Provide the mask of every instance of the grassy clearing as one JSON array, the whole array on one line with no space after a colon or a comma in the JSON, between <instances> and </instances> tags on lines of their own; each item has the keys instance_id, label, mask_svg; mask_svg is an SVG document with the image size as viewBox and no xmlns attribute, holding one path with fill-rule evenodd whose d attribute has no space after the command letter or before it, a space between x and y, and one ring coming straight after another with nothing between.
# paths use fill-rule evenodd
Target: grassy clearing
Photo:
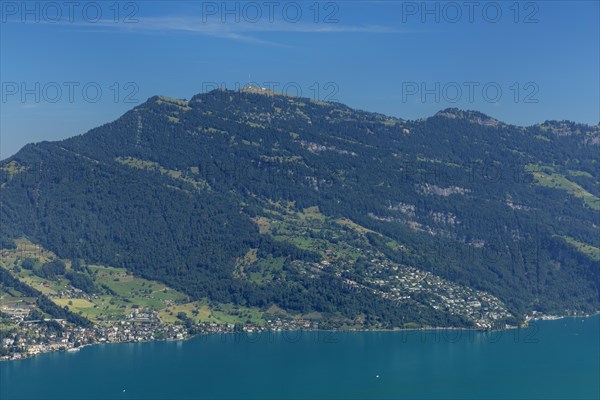
<instances>
[{"instance_id":1,"label":"grassy clearing","mask_svg":"<svg viewBox=\"0 0 600 400\"><path fill-rule=\"evenodd\" d=\"M157 101L158 104L169 104L167 105L175 106L180 109L184 111L186 111L191 110L191 106L190 108L187 100L183 99L177 99L164 96L159 96L158 100Z\"/></svg>"},{"instance_id":2,"label":"grassy clearing","mask_svg":"<svg viewBox=\"0 0 600 400\"><path fill-rule=\"evenodd\" d=\"M568 170L569 174L573 176L581 176L593 179L593 176L589 173L585 171L573 170Z\"/></svg>"},{"instance_id":3,"label":"grassy clearing","mask_svg":"<svg viewBox=\"0 0 600 400\"><path fill-rule=\"evenodd\" d=\"M258 308L250 307L236 306L232 304L221 304L212 309L212 318L214 318L216 322L227 323L239 323L243 324L247 323L258 324L264 324L265 322L262 316L262 312Z\"/></svg>"},{"instance_id":4,"label":"grassy clearing","mask_svg":"<svg viewBox=\"0 0 600 400\"><path fill-rule=\"evenodd\" d=\"M328 247L325 241L317 239L304 237L300 236L294 236L294 233L290 232L287 232L283 234L274 235L273 237L277 240L285 241L294 245L299 248L304 250L315 251L324 251Z\"/></svg>"},{"instance_id":5,"label":"grassy clearing","mask_svg":"<svg viewBox=\"0 0 600 400\"><path fill-rule=\"evenodd\" d=\"M298 163L302 162L302 157L298 156L266 156L262 155L261 154L260 159L267 162L283 164L281 163Z\"/></svg>"},{"instance_id":6,"label":"grassy clearing","mask_svg":"<svg viewBox=\"0 0 600 400\"><path fill-rule=\"evenodd\" d=\"M326 217L321 213L318 207L319 206L315 206L304 209L303 212L297 214L298 218L302 221L313 222L320 222L320 223L324 222Z\"/></svg>"},{"instance_id":7,"label":"grassy clearing","mask_svg":"<svg viewBox=\"0 0 600 400\"><path fill-rule=\"evenodd\" d=\"M198 301L172 306L158 312L162 322L173 323L178 321L177 314L183 312L196 323L221 323L244 324L248 323L259 324L265 324L262 313L258 308L238 306L230 304L216 304L211 307L207 301Z\"/></svg>"},{"instance_id":8,"label":"grassy clearing","mask_svg":"<svg viewBox=\"0 0 600 400\"><path fill-rule=\"evenodd\" d=\"M524 169L528 172L541 172L550 173L555 172L555 168L551 166L547 165L537 164L527 164Z\"/></svg>"},{"instance_id":9,"label":"grassy clearing","mask_svg":"<svg viewBox=\"0 0 600 400\"><path fill-rule=\"evenodd\" d=\"M35 304L37 298L27 297L23 297L19 295L14 296L6 292L0 294L0 311L4 307L9 307L18 305L22 303L25 304Z\"/></svg>"},{"instance_id":10,"label":"grassy clearing","mask_svg":"<svg viewBox=\"0 0 600 400\"><path fill-rule=\"evenodd\" d=\"M91 266L90 268L94 274L96 283L105 285L112 291L121 297L126 298L133 304L141 306L154 307L161 307L165 305L167 301L174 302L185 302L188 297L168 287L161 283L133 276L125 270L117 268L98 266Z\"/></svg>"},{"instance_id":11,"label":"grassy clearing","mask_svg":"<svg viewBox=\"0 0 600 400\"><path fill-rule=\"evenodd\" d=\"M181 304L168 307L159 311L159 316L163 322L172 323L178 321L177 314L183 312L189 317L196 322L201 322L209 319L210 311L207 306L199 302L191 302L189 303ZM195 309L199 313L197 314L193 313Z\"/></svg>"},{"instance_id":12,"label":"grassy clearing","mask_svg":"<svg viewBox=\"0 0 600 400\"><path fill-rule=\"evenodd\" d=\"M335 260L345 261L352 263L363 256L362 252L344 238L350 238L354 240L363 240L356 237L357 233L361 235L374 232L357 224L350 220L342 218L336 219L324 216L317 207L310 207L300 211L296 211L291 207L280 207L281 213L275 218L261 217L254 219L264 227L263 232L271 234L276 240L288 242L301 249L321 253L330 261ZM251 275L250 278L257 282L264 282L264 279L271 279L275 269L272 264L266 275ZM339 228L340 226L349 228L345 230Z\"/></svg>"},{"instance_id":13,"label":"grassy clearing","mask_svg":"<svg viewBox=\"0 0 600 400\"><path fill-rule=\"evenodd\" d=\"M57 295L59 292L64 291L69 288L69 281L63 278L59 278L55 280L50 280L39 277L35 275L30 271L26 270L21 270L19 273L15 274L18 279L30 286L46 295Z\"/></svg>"},{"instance_id":14,"label":"grassy clearing","mask_svg":"<svg viewBox=\"0 0 600 400\"><path fill-rule=\"evenodd\" d=\"M95 304L85 299L77 298L62 298L58 299L55 299L55 303L61 306L67 306L71 309L93 308Z\"/></svg>"},{"instance_id":15,"label":"grassy clearing","mask_svg":"<svg viewBox=\"0 0 600 400\"><path fill-rule=\"evenodd\" d=\"M551 167L545 166L530 165L526 167L527 172L531 172L537 184L541 186L565 191L573 196L581 199L591 208L595 210L600 210L600 198L593 195L576 183L569 180L564 176L558 173L551 172L555 170Z\"/></svg>"},{"instance_id":16,"label":"grassy clearing","mask_svg":"<svg viewBox=\"0 0 600 400\"><path fill-rule=\"evenodd\" d=\"M258 216L253 218L253 221L258 225L259 231L260 234L264 234L269 233L270 228L270 224L269 220L263 217Z\"/></svg>"},{"instance_id":17,"label":"grassy clearing","mask_svg":"<svg viewBox=\"0 0 600 400\"><path fill-rule=\"evenodd\" d=\"M107 287L113 294L105 291L92 295L77 295L66 278L60 276L55 279L46 279L35 275L32 271L21 268L13 268L20 265L23 259L32 258L36 260L38 265L57 258L55 255L24 239L19 239L17 243L17 250L3 250L0 266L9 270L11 274L23 282L46 295L59 306L66 306L71 310L93 320L116 319L122 318L134 308L147 308L159 310L174 304L189 301L185 295L170 288L161 283L133 276L124 269L95 265L88 265L89 275L96 287L101 288ZM20 299L19 293L8 293L3 293L3 302L10 297ZM70 262L63 259L67 266L67 271L70 271Z\"/></svg>"},{"instance_id":18,"label":"grassy clearing","mask_svg":"<svg viewBox=\"0 0 600 400\"><path fill-rule=\"evenodd\" d=\"M394 119L388 119L383 122L383 124L386 126L393 126L401 124L402 121Z\"/></svg>"},{"instance_id":19,"label":"grassy clearing","mask_svg":"<svg viewBox=\"0 0 600 400\"><path fill-rule=\"evenodd\" d=\"M10 178L11 178L20 173L24 172L28 170L28 167L26 167L21 165L17 162L13 160L2 167L0 169L1 170L8 174Z\"/></svg>"},{"instance_id":20,"label":"grassy clearing","mask_svg":"<svg viewBox=\"0 0 600 400\"><path fill-rule=\"evenodd\" d=\"M161 174L166 175L173 179L188 183L198 189L210 189L207 181L203 179L194 179L187 176L181 171L177 170L168 169L157 163L152 161L144 160L132 157L116 157L115 161L133 168L151 171L159 171Z\"/></svg>"},{"instance_id":21,"label":"grassy clearing","mask_svg":"<svg viewBox=\"0 0 600 400\"><path fill-rule=\"evenodd\" d=\"M257 253L258 249L250 249L244 256L236 260L236 267L233 273L235 278L241 278L246 276L245 268L253 264L258 260Z\"/></svg>"},{"instance_id":22,"label":"grassy clearing","mask_svg":"<svg viewBox=\"0 0 600 400\"><path fill-rule=\"evenodd\" d=\"M285 257L274 258L270 256L268 258L261 260L253 264L250 271L247 275L250 281L257 284L264 284L270 282L274 280L276 274L280 274L283 278L286 274L282 271L285 261Z\"/></svg>"},{"instance_id":23,"label":"grassy clearing","mask_svg":"<svg viewBox=\"0 0 600 400\"><path fill-rule=\"evenodd\" d=\"M600 248L578 241L573 238L564 236L566 237L562 237L565 241L576 248L580 252L584 254L592 259L596 261L600 261Z\"/></svg>"},{"instance_id":24,"label":"grassy clearing","mask_svg":"<svg viewBox=\"0 0 600 400\"><path fill-rule=\"evenodd\" d=\"M348 227L358 232L363 234L368 233L379 234L369 229L357 224L350 220L345 218L341 218L337 220L336 219L336 223L340 225Z\"/></svg>"}]
</instances>

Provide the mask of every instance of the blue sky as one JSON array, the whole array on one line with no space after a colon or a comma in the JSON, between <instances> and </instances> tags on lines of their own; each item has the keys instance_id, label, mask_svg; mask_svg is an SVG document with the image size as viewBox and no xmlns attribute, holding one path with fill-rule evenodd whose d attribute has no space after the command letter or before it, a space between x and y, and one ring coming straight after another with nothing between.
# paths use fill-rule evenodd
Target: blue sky
<instances>
[{"instance_id":1,"label":"blue sky","mask_svg":"<svg viewBox=\"0 0 600 400\"><path fill-rule=\"evenodd\" d=\"M251 83L322 100L336 100L357 108L409 119L427 117L448 106L478 110L510 123L528 125L551 119L566 119L592 124L600 122L600 13L598 1L476 2L470 7L466 2L395 2L391 1L275 2L180 2L136 1L115 3L79 1L72 9L63 2L2 2L0 29L0 69L2 88L0 119L0 159L12 155L27 143L65 138L110 121L153 95L187 98L220 84L233 89Z\"/></svg>"}]
</instances>

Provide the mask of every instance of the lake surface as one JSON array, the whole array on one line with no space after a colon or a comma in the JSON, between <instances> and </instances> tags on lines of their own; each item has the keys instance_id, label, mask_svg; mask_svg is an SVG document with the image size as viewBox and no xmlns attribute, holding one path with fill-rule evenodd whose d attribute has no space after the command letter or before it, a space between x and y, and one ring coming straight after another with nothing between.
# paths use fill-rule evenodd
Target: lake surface
<instances>
[{"instance_id":1,"label":"lake surface","mask_svg":"<svg viewBox=\"0 0 600 400\"><path fill-rule=\"evenodd\" d=\"M203 398L232 399L257 398L286 399L398 398L419 399L529 399L598 399L600 395L600 315L588 318L570 318L553 321L540 321L530 328L489 333L464 331L358 332L292 332L276 334L202 336L183 342L165 342L90 346L74 353L51 353L25 360L0 363L0 399L40 398L69 399L180 399Z\"/></svg>"}]
</instances>

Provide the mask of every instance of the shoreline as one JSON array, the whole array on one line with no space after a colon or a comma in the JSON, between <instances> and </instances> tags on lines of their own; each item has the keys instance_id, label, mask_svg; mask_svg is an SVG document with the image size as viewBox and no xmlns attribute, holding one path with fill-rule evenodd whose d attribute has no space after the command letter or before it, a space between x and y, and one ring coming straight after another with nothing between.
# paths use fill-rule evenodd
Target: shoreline
<instances>
[{"instance_id":1,"label":"shoreline","mask_svg":"<svg viewBox=\"0 0 600 400\"><path fill-rule=\"evenodd\" d=\"M223 335L230 336L239 335L248 336L266 334L284 334L288 332L317 333L354 333L377 332L395 332L399 333L403 332L452 331L463 331L484 333L485 332L508 332L517 329L521 329L530 328L529 323L533 321L556 321L568 318L591 318L600 315L600 310L591 314L573 315L546 315L526 317L525 322L520 325L508 326L504 328L494 329L488 329L461 327L432 327L410 328L396 328L388 329L384 328L362 329L301 329L279 330L269 330L254 332L203 332L189 335L183 338L177 339L142 340L136 341L126 340L128 341L100 342L88 343L75 347L63 349L54 349L33 354L29 354L16 359L8 358L10 359L1 358L0 362L19 361L30 359L40 355L59 352L70 353L75 353L86 347L101 345L105 345L129 343L148 343L171 342L183 342L205 336L212 336Z\"/></svg>"}]
</instances>

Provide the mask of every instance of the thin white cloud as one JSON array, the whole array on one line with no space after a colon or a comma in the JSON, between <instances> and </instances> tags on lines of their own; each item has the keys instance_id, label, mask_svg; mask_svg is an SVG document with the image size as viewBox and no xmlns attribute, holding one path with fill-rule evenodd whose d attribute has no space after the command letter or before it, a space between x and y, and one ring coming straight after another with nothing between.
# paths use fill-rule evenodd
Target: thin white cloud
<instances>
[{"instance_id":1,"label":"thin white cloud","mask_svg":"<svg viewBox=\"0 0 600 400\"><path fill-rule=\"evenodd\" d=\"M94 23L88 22L79 22L60 24L74 26L80 29L90 31L105 30L112 30L125 31L133 33L192 33L257 44L270 45L279 45L278 43L258 38L251 34L270 33L313 33L317 34L336 33L374 33L387 34L408 33L408 31L385 26L373 25L348 25L337 23L319 23L299 22L295 23L283 21L260 21L253 23L246 21L235 22L233 21L225 22L215 19L203 21L202 17L186 16L154 17L144 17L140 16L137 22L127 23L108 20L101 20Z\"/></svg>"},{"instance_id":2,"label":"thin white cloud","mask_svg":"<svg viewBox=\"0 0 600 400\"><path fill-rule=\"evenodd\" d=\"M137 26L143 29L174 30L189 31L202 33L208 32L291 32L312 33L335 32L341 33L348 32L371 33L400 33L401 31L394 28L374 25L346 25L338 23L318 23L274 21L275 22L261 21L253 23L247 21L233 22L222 22L216 19L204 21L201 17L149 17L141 19L136 23L126 25Z\"/></svg>"}]
</instances>

